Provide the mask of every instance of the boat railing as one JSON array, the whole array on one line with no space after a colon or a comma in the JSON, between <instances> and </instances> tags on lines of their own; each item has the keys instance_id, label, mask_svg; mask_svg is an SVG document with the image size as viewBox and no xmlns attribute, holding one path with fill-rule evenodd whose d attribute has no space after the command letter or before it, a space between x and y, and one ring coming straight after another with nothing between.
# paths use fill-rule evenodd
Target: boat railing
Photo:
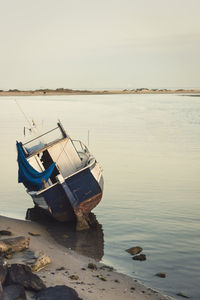
<instances>
[{"instance_id":1,"label":"boat railing","mask_svg":"<svg viewBox=\"0 0 200 300\"><path fill-rule=\"evenodd\" d=\"M89 155L90 153L86 145L85 145L79 140L72 140L72 142L75 148L78 153L81 152L85 153Z\"/></svg>"},{"instance_id":2,"label":"boat railing","mask_svg":"<svg viewBox=\"0 0 200 300\"><path fill-rule=\"evenodd\" d=\"M48 131L43 133L36 136L30 140L24 143L23 144L23 145L28 153L28 154L32 154L52 144L61 140L67 136L65 132L63 132L63 130L59 123L58 122L58 126Z\"/></svg>"}]
</instances>

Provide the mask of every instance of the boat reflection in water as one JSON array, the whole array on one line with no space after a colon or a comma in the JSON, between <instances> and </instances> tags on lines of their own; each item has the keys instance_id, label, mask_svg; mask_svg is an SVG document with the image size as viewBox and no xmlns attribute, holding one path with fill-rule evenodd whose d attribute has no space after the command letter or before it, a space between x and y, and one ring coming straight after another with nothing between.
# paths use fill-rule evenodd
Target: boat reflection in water
<instances>
[{"instance_id":1,"label":"boat reflection in water","mask_svg":"<svg viewBox=\"0 0 200 300\"><path fill-rule=\"evenodd\" d=\"M104 254L104 236L103 232L102 225L97 222L96 216L92 213L90 213L90 229L82 231L76 231L76 222L59 222L53 219L47 215L45 215L43 211L37 208L32 208L27 210L26 219L32 220L37 222L43 225L56 242L79 253L79 254L93 258L98 261L100 261Z\"/></svg>"}]
</instances>

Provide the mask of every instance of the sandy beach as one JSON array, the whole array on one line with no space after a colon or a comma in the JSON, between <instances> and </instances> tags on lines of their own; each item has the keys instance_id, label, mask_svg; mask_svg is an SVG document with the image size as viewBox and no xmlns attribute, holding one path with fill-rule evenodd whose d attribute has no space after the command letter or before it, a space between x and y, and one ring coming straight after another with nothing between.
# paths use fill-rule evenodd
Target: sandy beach
<instances>
[{"instance_id":1,"label":"sandy beach","mask_svg":"<svg viewBox=\"0 0 200 300\"><path fill-rule=\"evenodd\" d=\"M142 300L147 299L151 300L156 299L173 299L170 297L159 293L141 284L136 280L128 276L116 272L110 268L105 268L103 264L99 263L92 259L78 254L71 250L57 243L49 234L43 226L35 222L19 220L0 216L0 230L8 230L12 232L12 237L19 236L30 237L30 245L28 250L14 254L12 258L8 260L8 263L21 263L25 264L28 259L27 253L33 252L38 253L40 252L48 255L51 259L51 263L36 274L43 280L47 287L58 285L66 285L76 290L80 298L89 300L108 299L106 300L119 299L133 299ZM97 270L88 269L88 263L93 263L97 266ZM30 292L26 292L29 300L33 296ZM38 234L36 235L31 235L30 233Z\"/></svg>"}]
</instances>

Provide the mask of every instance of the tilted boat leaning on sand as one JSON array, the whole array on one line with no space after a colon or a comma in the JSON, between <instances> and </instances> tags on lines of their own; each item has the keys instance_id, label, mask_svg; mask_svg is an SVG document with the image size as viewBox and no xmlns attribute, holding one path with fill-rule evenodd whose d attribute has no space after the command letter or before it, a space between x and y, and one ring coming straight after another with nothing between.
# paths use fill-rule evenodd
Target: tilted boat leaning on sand
<instances>
[{"instance_id":1,"label":"tilted boat leaning on sand","mask_svg":"<svg viewBox=\"0 0 200 300\"><path fill-rule=\"evenodd\" d=\"M35 206L42 209L59 221L70 221L75 215L77 219L77 229L79 230L88 228L87 217L90 212L101 200L103 191L103 178L101 168L96 160L91 154L86 146L80 141L71 139L64 129L59 120L56 127L51 130L33 138L25 143L17 142L18 159L18 182L22 182L26 188L27 192L32 198Z\"/></svg>"}]
</instances>

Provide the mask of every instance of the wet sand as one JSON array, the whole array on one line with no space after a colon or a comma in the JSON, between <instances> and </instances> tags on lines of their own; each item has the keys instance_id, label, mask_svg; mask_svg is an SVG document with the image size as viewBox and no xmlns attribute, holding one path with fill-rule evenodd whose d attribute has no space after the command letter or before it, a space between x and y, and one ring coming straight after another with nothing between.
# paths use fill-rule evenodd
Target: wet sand
<instances>
[{"instance_id":1,"label":"wet sand","mask_svg":"<svg viewBox=\"0 0 200 300\"><path fill-rule=\"evenodd\" d=\"M53 225L47 230L44 224L40 224L32 221L24 221L0 216L0 230L10 230L13 234L13 236L30 236L30 245L29 250L18 254L14 254L13 258L10 261L10 263L26 263L26 259L28 259L28 253L33 252L41 252L47 254L52 260L51 264L36 273L45 283L47 287L64 284L75 289L79 295L83 300L102 299L108 300L121 299L132 299L143 300L147 299L152 300L172 299L171 297L163 295L141 284L136 280L128 276L119 273L109 268L105 268L104 265L98 262L101 258L102 253L101 242L97 243L96 240L102 240L102 236L93 241L96 246L94 254L96 250L98 253L95 258L90 258L79 254L71 249L70 244L70 240L72 241L69 236L70 230L66 231L62 229L63 225L57 226L55 233L54 230ZM84 238L90 233L82 233L82 238L80 243L80 235L77 235L74 239L74 245L73 247L75 250L78 243L77 249L87 249L88 245L87 244L88 238ZM97 270L88 269L88 263L92 263L96 264ZM29 232L40 235L36 236L30 235ZM29 299L31 299L31 293L27 293ZM71 277L72 275L76 275L74 281ZM57 235L57 241L53 236ZM65 243L65 242L69 237L69 241ZM92 241L94 238L94 232L93 234Z\"/></svg>"}]
</instances>

